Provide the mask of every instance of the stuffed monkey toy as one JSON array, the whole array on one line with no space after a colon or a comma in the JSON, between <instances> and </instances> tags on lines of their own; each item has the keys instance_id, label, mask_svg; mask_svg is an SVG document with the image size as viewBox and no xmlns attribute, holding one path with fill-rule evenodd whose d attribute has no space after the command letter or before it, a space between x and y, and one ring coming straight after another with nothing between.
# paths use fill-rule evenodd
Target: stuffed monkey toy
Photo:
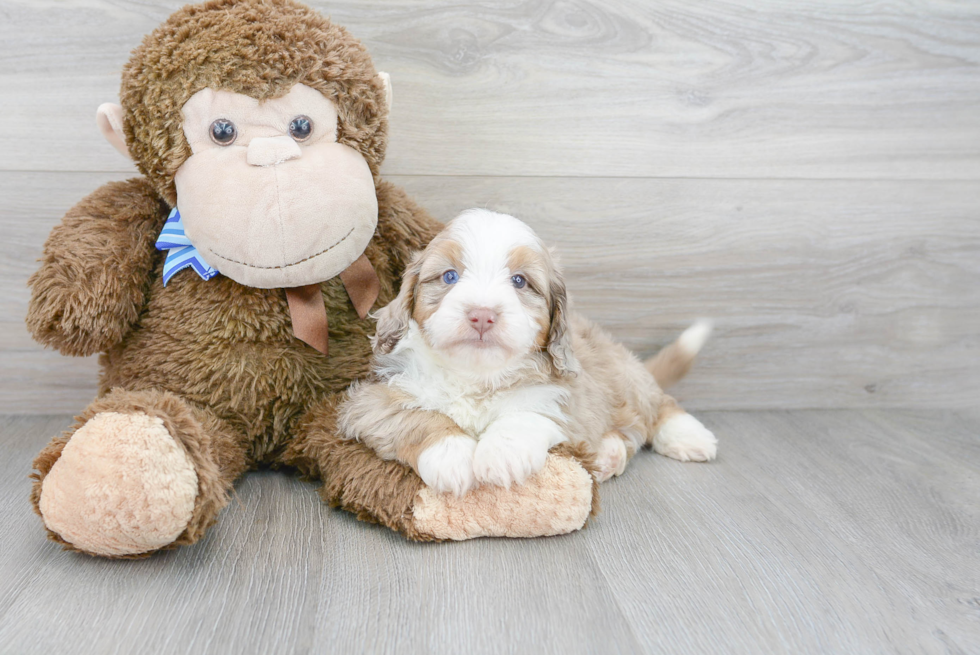
<instances>
[{"instance_id":1,"label":"stuffed monkey toy","mask_svg":"<svg viewBox=\"0 0 980 655\"><path fill-rule=\"evenodd\" d=\"M336 408L350 382L369 373L373 322L367 312L394 299L404 266L442 226L378 173L385 153L390 92L386 75L377 73L364 47L340 27L294 0L215 0L179 10L142 42L123 70L119 105L100 106L97 123L111 144L134 161L143 177L105 185L72 208L47 239L39 270L32 277L27 325L37 341L73 357L101 353L99 394L65 434L57 437L36 457L32 501L51 538L70 549L107 557L135 557L197 541L216 520L237 477L258 466L289 467L320 481L323 500L418 540L562 534L583 527L597 497L585 454L556 450L540 473L519 488L484 487L461 498L433 493L412 470L336 434Z\"/></svg>"}]
</instances>

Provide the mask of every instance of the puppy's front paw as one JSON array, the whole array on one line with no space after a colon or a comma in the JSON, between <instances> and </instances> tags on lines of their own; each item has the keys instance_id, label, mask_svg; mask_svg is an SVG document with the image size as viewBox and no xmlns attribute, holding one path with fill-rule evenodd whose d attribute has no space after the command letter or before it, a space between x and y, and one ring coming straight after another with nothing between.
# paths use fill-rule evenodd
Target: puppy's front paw
<instances>
[{"instance_id":1,"label":"puppy's front paw","mask_svg":"<svg viewBox=\"0 0 980 655\"><path fill-rule=\"evenodd\" d=\"M691 415L684 413L672 417L666 420L655 435L653 443L654 450L658 453L682 461L696 461L701 462L714 460L717 453L717 437L699 421Z\"/></svg>"},{"instance_id":2,"label":"puppy's front paw","mask_svg":"<svg viewBox=\"0 0 980 655\"><path fill-rule=\"evenodd\" d=\"M512 483L522 484L526 479L544 466L548 451L547 444L531 438L510 438L505 436L485 435L477 444L473 464L474 473L478 481L509 488Z\"/></svg>"},{"instance_id":3,"label":"puppy's front paw","mask_svg":"<svg viewBox=\"0 0 980 655\"><path fill-rule=\"evenodd\" d=\"M467 436L450 436L424 450L419 456L417 464L419 475L428 487L440 492L451 492L458 496L462 496L473 487L475 482L473 468L474 452L477 445L475 440Z\"/></svg>"}]
</instances>

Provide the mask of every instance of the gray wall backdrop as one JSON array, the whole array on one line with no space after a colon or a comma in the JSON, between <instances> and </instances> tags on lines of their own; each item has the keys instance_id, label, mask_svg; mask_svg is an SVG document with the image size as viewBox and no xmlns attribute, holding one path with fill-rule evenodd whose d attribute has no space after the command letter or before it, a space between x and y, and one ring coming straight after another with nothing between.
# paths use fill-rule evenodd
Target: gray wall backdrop
<instances>
[{"instance_id":1,"label":"gray wall backdrop","mask_svg":"<svg viewBox=\"0 0 980 655\"><path fill-rule=\"evenodd\" d=\"M313 3L367 43L379 68L392 74L394 95L390 150L383 171L443 220L470 206L485 206L521 216L560 248L577 308L600 322L640 354L650 354L700 315L717 319L717 334L678 393L694 409L866 407L963 407L977 404L980 387L980 2L830 0L714 3L600 1L444 3L427 0ZM183 2L176 0L1 0L0 16L0 413L76 413L95 393L96 359L69 359L35 345L25 330L26 284L47 233L73 203L106 181L134 175L134 167L102 141L93 121L96 106L117 97L120 70L133 46Z\"/></svg>"}]
</instances>

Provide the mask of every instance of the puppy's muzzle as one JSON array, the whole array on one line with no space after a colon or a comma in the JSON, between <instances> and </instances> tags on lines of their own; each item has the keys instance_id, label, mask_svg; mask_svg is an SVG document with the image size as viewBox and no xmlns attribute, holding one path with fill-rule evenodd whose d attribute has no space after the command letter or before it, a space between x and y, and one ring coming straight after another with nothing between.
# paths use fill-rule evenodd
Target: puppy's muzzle
<instances>
[{"instance_id":1,"label":"puppy's muzzle","mask_svg":"<svg viewBox=\"0 0 980 655\"><path fill-rule=\"evenodd\" d=\"M487 332L493 328L497 321L497 313L490 309L485 307L481 307L470 310L467 315L467 318L471 327L478 332L481 338Z\"/></svg>"}]
</instances>

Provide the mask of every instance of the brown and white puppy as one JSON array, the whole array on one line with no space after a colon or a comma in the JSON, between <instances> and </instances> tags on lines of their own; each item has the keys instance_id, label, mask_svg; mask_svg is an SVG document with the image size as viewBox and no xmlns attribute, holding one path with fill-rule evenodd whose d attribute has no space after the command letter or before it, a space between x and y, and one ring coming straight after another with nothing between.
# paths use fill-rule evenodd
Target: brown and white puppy
<instances>
[{"instance_id":1,"label":"brown and white puppy","mask_svg":"<svg viewBox=\"0 0 980 655\"><path fill-rule=\"evenodd\" d=\"M567 312L564 280L552 255L528 226L511 216L475 209L466 211L449 224L407 268L398 297L379 312L374 346L376 379L354 386L340 412L341 432L372 447L383 458L396 459L413 467L430 488L462 494L480 482L505 486L520 483L543 466L549 449L564 441L587 443L597 455L600 481L622 473L629 458L643 445L651 445L658 453L684 461L707 461L715 458L717 441L713 434L660 389L651 369L670 377L681 375L708 336L707 325L697 325L646 366L592 322Z\"/></svg>"}]
</instances>

